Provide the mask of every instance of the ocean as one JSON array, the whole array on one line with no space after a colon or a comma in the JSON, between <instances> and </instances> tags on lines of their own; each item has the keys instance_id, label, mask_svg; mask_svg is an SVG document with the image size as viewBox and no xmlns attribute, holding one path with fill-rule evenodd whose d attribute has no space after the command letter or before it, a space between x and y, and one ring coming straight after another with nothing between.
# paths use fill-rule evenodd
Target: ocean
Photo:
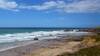
<instances>
[{"instance_id":1,"label":"ocean","mask_svg":"<svg viewBox=\"0 0 100 56\"><path fill-rule=\"evenodd\" d=\"M63 30L65 29L60 29L56 28L58 29L48 28L0 28L0 43L9 42L22 41L27 40L31 40L36 37L42 39L51 38L50 37L50 35L54 36L55 38L56 34L63 34L64 33ZM61 32L60 33L60 31L61 31ZM43 38L43 37L44 37L45 38Z\"/></svg>"},{"instance_id":2,"label":"ocean","mask_svg":"<svg viewBox=\"0 0 100 56\"><path fill-rule=\"evenodd\" d=\"M74 32L70 31L72 32L68 31L64 31L67 30L72 30L72 28L0 28L0 43L4 43L13 42L17 41L15 42L20 41L33 40L35 38L39 38L40 40L45 39L50 39L57 38L63 36L69 35L73 35L72 33ZM84 32L80 32L82 33L75 34L74 35L82 35L83 33L85 34L87 34L87 32L84 33Z\"/></svg>"},{"instance_id":3,"label":"ocean","mask_svg":"<svg viewBox=\"0 0 100 56\"><path fill-rule=\"evenodd\" d=\"M22 44L22 43L26 43L30 41L34 41L35 43L34 38L38 38L40 40L49 39L60 38L64 36L68 36L71 35L69 36L76 35L74 36L86 35L90 33L88 32L78 32L74 31L76 30L76 28L73 32L72 29L62 28L0 28L0 50L3 49L13 46L16 46ZM64 31L66 30L72 30L70 31Z\"/></svg>"}]
</instances>

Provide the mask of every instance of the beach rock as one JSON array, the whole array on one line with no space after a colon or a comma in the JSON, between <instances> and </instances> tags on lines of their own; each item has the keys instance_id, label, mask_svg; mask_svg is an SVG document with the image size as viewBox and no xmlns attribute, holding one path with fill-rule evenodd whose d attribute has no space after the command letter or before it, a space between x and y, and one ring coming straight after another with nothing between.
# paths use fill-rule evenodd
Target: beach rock
<instances>
[{"instance_id":1,"label":"beach rock","mask_svg":"<svg viewBox=\"0 0 100 56\"><path fill-rule=\"evenodd\" d=\"M38 38L34 38L34 40L40 40Z\"/></svg>"}]
</instances>

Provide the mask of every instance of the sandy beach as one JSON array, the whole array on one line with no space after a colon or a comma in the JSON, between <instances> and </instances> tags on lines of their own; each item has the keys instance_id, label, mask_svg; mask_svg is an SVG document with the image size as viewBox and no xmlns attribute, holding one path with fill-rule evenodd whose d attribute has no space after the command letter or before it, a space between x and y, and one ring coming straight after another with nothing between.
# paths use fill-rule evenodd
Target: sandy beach
<instances>
[{"instance_id":1,"label":"sandy beach","mask_svg":"<svg viewBox=\"0 0 100 56\"><path fill-rule=\"evenodd\" d=\"M22 45L12 47L5 49L0 50L0 56L33 56L31 55L38 56L45 56L45 53L47 55L48 53L48 56L51 56L52 53L52 56L59 55L60 53L67 52L74 52L73 49L74 48L81 43L77 41L70 41L66 38L60 38L58 39L51 39L38 41L34 42L35 41L29 41L31 42L20 44ZM60 52L57 52L58 51Z\"/></svg>"}]
</instances>

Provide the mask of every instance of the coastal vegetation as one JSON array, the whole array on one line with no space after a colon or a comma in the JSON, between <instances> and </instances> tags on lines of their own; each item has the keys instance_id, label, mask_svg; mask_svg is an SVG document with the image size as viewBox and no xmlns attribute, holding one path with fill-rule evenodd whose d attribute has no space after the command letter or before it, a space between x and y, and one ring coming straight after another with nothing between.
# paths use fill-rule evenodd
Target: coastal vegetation
<instances>
[{"instance_id":1,"label":"coastal vegetation","mask_svg":"<svg viewBox=\"0 0 100 56\"><path fill-rule=\"evenodd\" d=\"M100 56L100 45L98 46L91 47L83 49L82 49L79 51L72 54L64 53L61 55L58 56Z\"/></svg>"},{"instance_id":2,"label":"coastal vegetation","mask_svg":"<svg viewBox=\"0 0 100 56\"><path fill-rule=\"evenodd\" d=\"M99 34L95 36L90 36L83 38L82 42L81 40L83 46L87 48L83 48L76 52L72 53L64 53L60 55L57 56L100 56L100 34Z\"/></svg>"}]
</instances>

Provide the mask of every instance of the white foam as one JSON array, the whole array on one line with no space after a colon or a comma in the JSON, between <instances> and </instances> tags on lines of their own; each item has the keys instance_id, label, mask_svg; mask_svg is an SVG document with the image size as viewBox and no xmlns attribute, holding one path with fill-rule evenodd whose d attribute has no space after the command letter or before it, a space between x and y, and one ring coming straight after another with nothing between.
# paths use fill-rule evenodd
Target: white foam
<instances>
[{"instance_id":1,"label":"white foam","mask_svg":"<svg viewBox=\"0 0 100 56\"><path fill-rule=\"evenodd\" d=\"M30 40L36 37L42 40L43 39L48 39L59 38L56 36L62 35L60 36L67 35L85 35L90 33L88 32L74 32L70 31L66 32L62 30L60 31L40 31L28 33L29 32L23 33L18 33L10 34L0 35L0 43L4 42L8 42L19 41Z\"/></svg>"}]
</instances>

